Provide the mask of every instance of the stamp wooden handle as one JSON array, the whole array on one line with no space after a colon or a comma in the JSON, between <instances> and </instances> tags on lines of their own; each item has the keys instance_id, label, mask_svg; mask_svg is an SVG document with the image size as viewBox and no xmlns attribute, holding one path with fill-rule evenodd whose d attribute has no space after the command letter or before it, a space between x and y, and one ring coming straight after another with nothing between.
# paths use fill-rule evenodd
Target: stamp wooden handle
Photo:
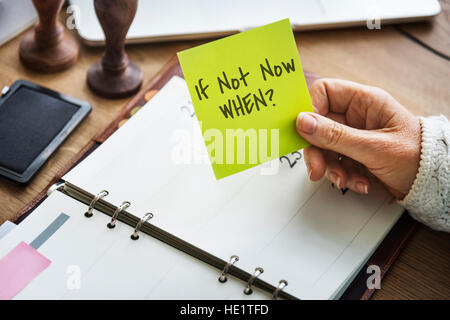
<instances>
[{"instance_id":1,"label":"stamp wooden handle","mask_svg":"<svg viewBox=\"0 0 450 320\"><path fill-rule=\"evenodd\" d=\"M94 0L94 5L97 16L105 36L105 52L101 61L93 64L88 70L87 81L89 88L98 95L109 98L122 98L132 95L138 91L142 83L143 74L140 68L130 61L125 51L125 43L126 35L134 18L137 8L137 0Z\"/></svg>"},{"instance_id":2,"label":"stamp wooden handle","mask_svg":"<svg viewBox=\"0 0 450 320\"><path fill-rule=\"evenodd\" d=\"M55 72L63 70L71 66L76 63L78 56L79 48L78 44L71 34L66 31L58 19L64 0L32 0L39 17L39 21L34 28L25 34L21 41L19 51L20 58L23 64L27 67L34 70L44 72Z\"/></svg>"}]
</instances>

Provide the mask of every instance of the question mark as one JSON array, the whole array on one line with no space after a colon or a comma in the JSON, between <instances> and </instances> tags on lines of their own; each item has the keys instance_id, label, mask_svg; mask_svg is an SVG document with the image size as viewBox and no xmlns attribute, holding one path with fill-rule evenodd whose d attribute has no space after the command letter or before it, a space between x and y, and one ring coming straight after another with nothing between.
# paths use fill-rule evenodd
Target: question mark
<instances>
[{"instance_id":1,"label":"question mark","mask_svg":"<svg viewBox=\"0 0 450 320\"><path fill-rule=\"evenodd\" d=\"M270 93L269 100L272 101L272 99L274 91L273 89L270 89L266 91L265 95L268 95L266 94ZM275 104L272 105L275 106Z\"/></svg>"}]
</instances>

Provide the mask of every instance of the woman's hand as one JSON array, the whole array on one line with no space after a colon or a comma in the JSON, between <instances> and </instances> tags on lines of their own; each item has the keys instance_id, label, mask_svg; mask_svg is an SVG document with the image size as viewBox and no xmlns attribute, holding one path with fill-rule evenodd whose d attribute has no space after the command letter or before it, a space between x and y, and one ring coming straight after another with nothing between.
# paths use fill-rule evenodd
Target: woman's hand
<instances>
[{"instance_id":1,"label":"woman's hand","mask_svg":"<svg viewBox=\"0 0 450 320\"><path fill-rule=\"evenodd\" d=\"M339 188L346 187L356 192L365 194L370 191L369 172L379 179L393 195L400 199L408 193L415 179L419 166L421 146L421 127L418 119L410 113L398 102L384 90L347 81L331 79L319 79L314 82L310 89L310 93L315 113L300 113L296 122L297 132L314 146L305 149L304 156L310 179L315 182L325 176Z\"/></svg>"}]
</instances>

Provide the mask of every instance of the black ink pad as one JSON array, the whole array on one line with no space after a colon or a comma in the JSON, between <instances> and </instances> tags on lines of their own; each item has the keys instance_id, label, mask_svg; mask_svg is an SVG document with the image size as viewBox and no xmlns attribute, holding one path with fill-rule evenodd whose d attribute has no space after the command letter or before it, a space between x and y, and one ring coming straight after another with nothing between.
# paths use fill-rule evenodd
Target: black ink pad
<instances>
[{"instance_id":1,"label":"black ink pad","mask_svg":"<svg viewBox=\"0 0 450 320\"><path fill-rule=\"evenodd\" d=\"M9 89L4 87L0 101L0 175L20 183L27 183L39 169L85 117L89 114L91 107L89 103L56 92L24 80L18 80Z\"/></svg>"}]
</instances>

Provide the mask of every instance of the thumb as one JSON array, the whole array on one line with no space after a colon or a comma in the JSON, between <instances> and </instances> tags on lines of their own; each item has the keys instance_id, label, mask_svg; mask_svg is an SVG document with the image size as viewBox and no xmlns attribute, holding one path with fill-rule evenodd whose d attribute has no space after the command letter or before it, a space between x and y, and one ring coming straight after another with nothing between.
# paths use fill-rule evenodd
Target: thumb
<instances>
[{"instance_id":1,"label":"thumb","mask_svg":"<svg viewBox=\"0 0 450 320\"><path fill-rule=\"evenodd\" d=\"M373 147L371 142L375 136L369 137L367 130L360 130L347 126L315 113L301 112L298 116L296 122L296 127L298 132L302 137L313 145L323 149L330 150L344 155L364 164L368 158L370 158Z\"/></svg>"}]
</instances>

